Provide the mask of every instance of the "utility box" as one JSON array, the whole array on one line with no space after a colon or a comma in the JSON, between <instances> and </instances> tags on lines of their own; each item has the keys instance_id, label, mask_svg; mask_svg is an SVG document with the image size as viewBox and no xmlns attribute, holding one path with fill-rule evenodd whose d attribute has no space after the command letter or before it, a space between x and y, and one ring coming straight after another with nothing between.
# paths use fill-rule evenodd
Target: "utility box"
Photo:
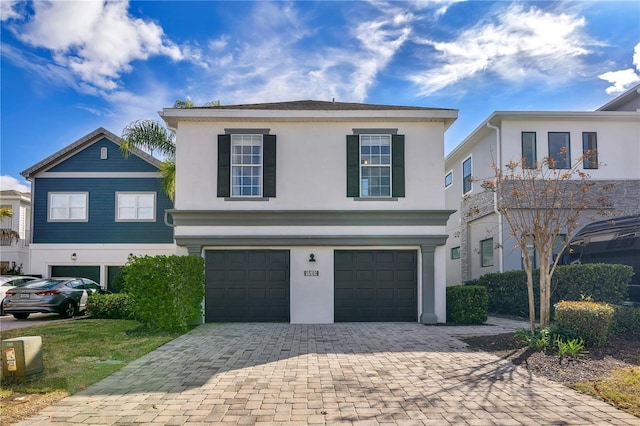
<instances>
[{"instance_id":1,"label":"utility box","mask_svg":"<svg viewBox=\"0 0 640 426\"><path fill-rule=\"evenodd\" d=\"M14 379L21 382L32 380L37 378L43 373L44 367L43 363L42 340L41 336L26 336L1 341L2 375L4 379Z\"/></svg>"}]
</instances>

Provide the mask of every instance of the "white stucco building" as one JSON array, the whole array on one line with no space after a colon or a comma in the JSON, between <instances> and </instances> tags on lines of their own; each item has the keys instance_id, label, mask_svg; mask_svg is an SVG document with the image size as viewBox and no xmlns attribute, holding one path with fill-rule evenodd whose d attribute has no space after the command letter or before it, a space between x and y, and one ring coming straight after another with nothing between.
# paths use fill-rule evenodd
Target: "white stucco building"
<instances>
[{"instance_id":1,"label":"white stucco building","mask_svg":"<svg viewBox=\"0 0 640 426\"><path fill-rule=\"evenodd\" d=\"M496 111L482 123L445 158L446 207L457 212L449 217L447 225L447 285L456 285L488 273L522 268L521 252L509 238L510 229L495 208L493 193L485 192L479 182L495 175L492 164L504 165L511 161L539 161L548 156L555 156L562 147L568 151L567 160L573 162L587 150L597 152L597 159L583 164L582 170L589 174L592 181L600 184L613 183L613 189L607 193L617 214L636 214L640 211L640 84L595 111ZM465 209L465 198L481 209L471 215Z\"/></svg>"},{"instance_id":2,"label":"white stucco building","mask_svg":"<svg viewBox=\"0 0 640 426\"><path fill-rule=\"evenodd\" d=\"M3 231L3 237L0 243L0 273L4 273L8 269L21 267L24 273L30 273L29 254L31 200L30 194L12 190L4 190L0 192L0 208L10 209L11 215L0 218L0 227ZM20 237L18 241L8 236L11 234L16 235L8 231L12 231Z\"/></svg>"},{"instance_id":3,"label":"white stucco building","mask_svg":"<svg viewBox=\"0 0 640 426\"><path fill-rule=\"evenodd\" d=\"M177 136L175 209L169 211L168 221L174 224L174 238L182 252L205 257L206 270L205 321L289 321L293 323L332 323L338 321L416 321L428 323L445 322L445 261L446 221L451 212L445 208L445 190L440 183L444 148L444 133L457 117L457 110L313 101L290 102L163 110L160 115Z\"/></svg>"}]
</instances>

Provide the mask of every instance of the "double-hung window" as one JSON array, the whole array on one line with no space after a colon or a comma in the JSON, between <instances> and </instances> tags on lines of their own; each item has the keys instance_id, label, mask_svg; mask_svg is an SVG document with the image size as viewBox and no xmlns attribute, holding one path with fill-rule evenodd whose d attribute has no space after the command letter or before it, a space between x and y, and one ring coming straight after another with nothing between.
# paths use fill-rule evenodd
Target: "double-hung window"
<instances>
[{"instance_id":1,"label":"double-hung window","mask_svg":"<svg viewBox=\"0 0 640 426\"><path fill-rule=\"evenodd\" d=\"M69 221L84 222L88 221L88 193L84 192L74 192L70 193L49 193L49 198L48 221Z\"/></svg>"},{"instance_id":2,"label":"double-hung window","mask_svg":"<svg viewBox=\"0 0 640 426\"><path fill-rule=\"evenodd\" d=\"M155 221L156 192L142 193L118 192L116 195L116 221Z\"/></svg>"},{"instance_id":3,"label":"double-hung window","mask_svg":"<svg viewBox=\"0 0 640 426\"><path fill-rule=\"evenodd\" d=\"M405 197L404 162L404 136L392 133L398 129L354 129L354 135L347 135L347 196L356 199L386 199L393 200L397 197Z\"/></svg>"},{"instance_id":4,"label":"double-hung window","mask_svg":"<svg viewBox=\"0 0 640 426\"><path fill-rule=\"evenodd\" d=\"M268 134L269 129L246 129L246 134L238 131L244 129L233 129L226 134L218 135L218 159L217 182L217 197L252 200L265 199L276 196L276 136Z\"/></svg>"},{"instance_id":5,"label":"double-hung window","mask_svg":"<svg viewBox=\"0 0 640 426\"><path fill-rule=\"evenodd\" d=\"M231 135L231 197L262 197L263 150L262 135Z\"/></svg>"},{"instance_id":6,"label":"double-hung window","mask_svg":"<svg viewBox=\"0 0 640 426\"><path fill-rule=\"evenodd\" d=\"M548 135L549 163L549 168L566 169L571 169L570 136L569 132L549 132Z\"/></svg>"},{"instance_id":7,"label":"double-hung window","mask_svg":"<svg viewBox=\"0 0 640 426\"><path fill-rule=\"evenodd\" d=\"M597 132L583 132L582 136L583 140L583 169L598 169L597 141Z\"/></svg>"},{"instance_id":8,"label":"double-hung window","mask_svg":"<svg viewBox=\"0 0 640 426\"><path fill-rule=\"evenodd\" d=\"M391 135L360 135L360 196L365 197L391 197Z\"/></svg>"}]
</instances>

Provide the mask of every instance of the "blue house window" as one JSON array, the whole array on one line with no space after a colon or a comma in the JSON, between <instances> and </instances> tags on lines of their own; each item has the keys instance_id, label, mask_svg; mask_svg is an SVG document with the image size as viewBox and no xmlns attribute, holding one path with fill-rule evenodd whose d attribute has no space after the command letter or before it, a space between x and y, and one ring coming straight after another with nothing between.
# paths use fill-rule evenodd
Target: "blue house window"
<instances>
[{"instance_id":1,"label":"blue house window","mask_svg":"<svg viewBox=\"0 0 640 426\"><path fill-rule=\"evenodd\" d=\"M71 193L49 193L49 198L48 221L65 221L86 222L88 219L88 193L84 192L75 192Z\"/></svg>"}]
</instances>

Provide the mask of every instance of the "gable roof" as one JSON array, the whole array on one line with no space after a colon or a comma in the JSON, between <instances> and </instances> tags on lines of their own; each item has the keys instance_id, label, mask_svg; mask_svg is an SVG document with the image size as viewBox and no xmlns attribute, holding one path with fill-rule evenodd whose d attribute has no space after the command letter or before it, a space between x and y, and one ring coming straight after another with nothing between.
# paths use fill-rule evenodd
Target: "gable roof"
<instances>
[{"instance_id":1,"label":"gable roof","mask_svg":"<svg viewBox=\"0 0 640 426\"><path fill-rule=\"evenodd\" d=\"M94 143L104 138L108 139L119 146L121 145L122 139L102 127L100 127L95 130L32 166L20 173L27 179L31 179L34 175L52 166L82 150ZM129 153L138 157L159 168L162 162L149 154L136 148L132 148Z\"/></svg>"},{"instance_id":2,"label":"gable roof","mask_svg":"<svg viewBox=\"0 0 640 426\"><path fill-rule=\"evenodd\" d=\"M15 190L0 190L0 199L3 198L13 198L18 197L26 199L30 199L30 193L26 192L22 192Z\"/></svg>"},{"instance_id":3,"label":"gable roof","mask_svg":"<svg viewBox=\"0 0 640 426\"><path fill-rule=\"evenodd\" d=\"M634 99L638 100L640 97L640 83L622 94L610 101L604 105L597 109L597 111L616 111L628 104L630 104ZM635 104L640 106L640 100Z\"/></svg>"}]
</instances>

